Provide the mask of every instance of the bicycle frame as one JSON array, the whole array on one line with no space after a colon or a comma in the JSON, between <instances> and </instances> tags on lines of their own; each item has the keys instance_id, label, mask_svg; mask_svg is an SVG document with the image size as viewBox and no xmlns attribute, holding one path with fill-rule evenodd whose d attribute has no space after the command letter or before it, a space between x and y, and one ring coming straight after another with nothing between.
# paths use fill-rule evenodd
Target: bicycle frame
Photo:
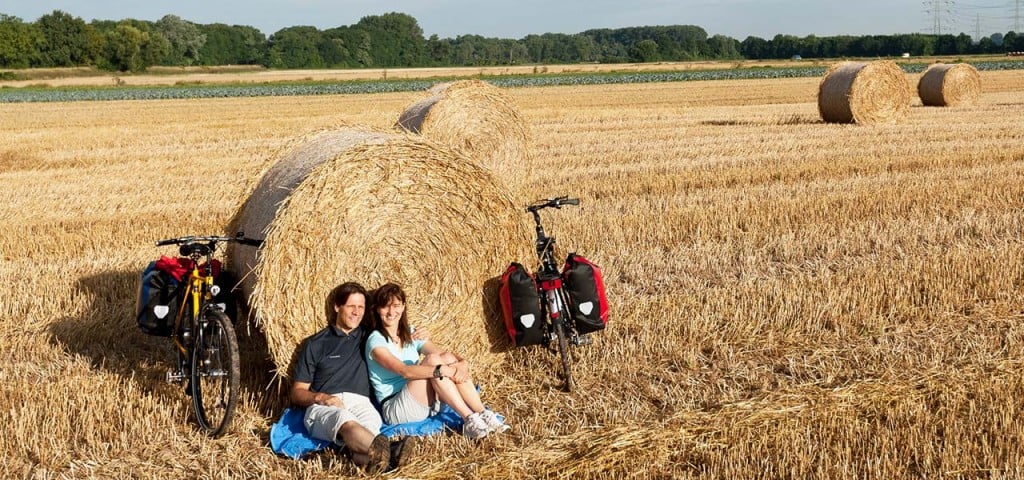
<instances>
[{"instance_id":1,"label":"bicycle frame","mask_svg":"<svg viewBox=\"0 0 1024 480\"><path fill-rule=\"evenodd\" d=\"M545 321L545 339L549 345L553 342L561 360L566 390L572 391L574 383L571 372L572 359L569 350L570 345L584 345L569 315L567 294L563 289L562 280L554 252L555 238L547 235L543 228L539 212L543 208L559 208L563 205L578 205L579 200L566 197L558 197L528 206L526 210L533 215L537 238L535 246L540 266L537 272L538 292L542 298L542 310Z\"/></svg>"},{"instance_id":2,"label":"bicycle frame","mask_svg":"<svg viewBox=\"0 0 1024 480\"><path fill-rule=\"evenodd\" d=\"M211 290L215 287L212 272L210 267L211 259L206 259L207 271L205 276L200 273L197 258L191 258L193 263L183 297L189 300L182 303L175 320L175 333L172 337L179 352L188 358L190 351L190 347L182 342L183 338L180 334L184 332L186 328L192 329L196 327L195 323L200 317L202 306L208 302L213 296ZM191 313L191 323L186 326L186 313Z\"/></svg>"}]
</instances>

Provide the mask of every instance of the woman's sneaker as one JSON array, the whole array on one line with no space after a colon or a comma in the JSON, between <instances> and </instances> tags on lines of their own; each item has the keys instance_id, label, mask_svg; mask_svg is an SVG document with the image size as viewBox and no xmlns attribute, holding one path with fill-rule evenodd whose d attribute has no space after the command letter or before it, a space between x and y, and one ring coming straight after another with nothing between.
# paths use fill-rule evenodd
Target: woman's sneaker
<instances>
[{"instance_id":1,"label":"woman's sneaker","mask_svg":"<svg viewBox=\"0 0 1024 480\"><path fill-rule=\"evenodd\" d=\"M463 435L474 440L486 437L489 431L488 427L480 413L473 413L465 419L463 427Z\"/></svg>"},{"instance_id":2,"label":"woman's sneaker","mask_svg":"<svg viewBox=\"0 0 1024 480\"><path fill-rule=\"evenodd\" d=\"M481 418L482 418L487 426L489 432L504 433L512 428L505 423L500 416L494 412L488 409L480 413Z\"/></svg>"}]
</instances>

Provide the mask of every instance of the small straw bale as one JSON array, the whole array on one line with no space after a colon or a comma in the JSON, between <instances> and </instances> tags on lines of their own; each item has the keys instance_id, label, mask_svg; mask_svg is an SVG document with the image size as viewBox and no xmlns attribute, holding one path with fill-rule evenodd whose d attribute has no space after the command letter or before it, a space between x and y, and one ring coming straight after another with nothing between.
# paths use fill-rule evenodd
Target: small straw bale
<instances>
[{"instance_id":1,"label":"small straw bale","mask_svg":"<svg viewBox=\"0 0 1024 480\"><path fill-rule=\"evenodd\" d=\"M526 183L531 172L528 148L530 133L527 125L511 98L499 88L481 80L462 80L435 85L429 92L430 96L412 104L405 109L398 120L396 126L409 132L416 133L461 150L469 157L492 171L515 192Z\"/></svg>"},{"instance_id":2,"label":"small straw bale","mask_svg":"<svg viewBox=\"0 0 1024 480\"><path fill-rule=\"evenodd\" d=\"M828 69L819 85L818 104L820 115L825 122L834 123L844 123L873 124L896 123L904 118L909 110L912 93L904 72L893 61L876 61L874 62L843 62L835 64Z\"/></svg>"},{"instance_id":3,"label":"small straw bale","mask_svg":"<svg viewBox=\"0 0 1024 480\"><path fill-rule=\"evenodd\" d=\"M929 67L922 75L917 86L918 94L925 106L947 106L951 107L976 104L980 96L981 90L981 79L977 70L971 64L961 63L959 64L935 64Z\"/></svg>"},{"instance_id":4,"label":"small straw bale","mask_svg":"<svg viewBox=\"0 0 1024 480\"><path fill-rule=\"evenodd\" d=\"M402 285L408 294L410 323L431 328L431 338L443 347L480 357L494 349L487 335L487 314L484 283L529 251L530 242L526 219L491 173L449 148L414 135L347 128L316 132L292 143L264 173L260 182L233 219L233 229L264 238L263 247L235 246L229 253L230 262L242 275L241 290L264 333L279 375L286 376L300 340L326 326L326 296L333 287L345 281L357 281L371 289L389 281Z\"/></svg>"}]
</instances>

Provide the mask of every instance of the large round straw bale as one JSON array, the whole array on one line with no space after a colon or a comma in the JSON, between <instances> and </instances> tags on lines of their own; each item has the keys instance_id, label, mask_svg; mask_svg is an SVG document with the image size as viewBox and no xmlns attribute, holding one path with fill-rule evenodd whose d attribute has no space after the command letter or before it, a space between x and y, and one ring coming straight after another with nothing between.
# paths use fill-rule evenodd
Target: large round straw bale
<instances>
[{"instance_id":1,"label":"large round straw bale","mask_svg":"<svg viewBox=\"0 0 1024 480\"><path fill-rule=\"evenodd\" d=\"M302 339L327 325L325 310L328 291L344 281L358 281L370 289L389 281L401 284L409 296L410 322L431 327L432 337L437 343L477 357L490 351L483 296L485 281L501 273L510 261L522 258L531 245L525 217L491 173L449 148L410 134L341 129L311 134L280 155L237 214L232 226L250 236L265 235L261 249L238 245L229 253L231 262L242 274L242 289L267 339L268 347L281 375L287 375L292 356Z\"/></svg>"},{"instance_id":2,"label":"large round straw bale","mask_svg":"<svg viewBox=\"0 0 1024 480\"><path fill-rule=\"evenodd\" d=\"M980 95L981 89L981 79L977 70L969 64L962 63L958 64L935 64L929 67L922 75L917 86L918 94L925 106L948 106L971 105L976 103Z\"/></svg>"},{"instance_id":3,"label":"large round straw bale","mask_svg":"<svg viewBox=\"0 0 1024 480\"><path fill-rule=\"evenodd\" d=\"M463 80L435 85L429 92L429 96L412 104L405 109L398 120L396 126L410 132L419 134L459 149L472 159L492 170L516 192L523 185L530 174L530 162L528 157L529 129L509 96L498 87L479 80Z\"/></svg>"},{"instance_id":4,"label":"large round straw bale","mask_svg":"<svg viewBox=\"0 0 1024 480\"><path fill-rule=\"evenodd\" d=\"M831 66L825 74L819 86L818 103L819 111L823 120L832 123L847 123L870 124L895 123L903 119L908 113L912 94L904 72L893 61L876 61L874 62L843 62Z\"/></svg>"}]
</instances>

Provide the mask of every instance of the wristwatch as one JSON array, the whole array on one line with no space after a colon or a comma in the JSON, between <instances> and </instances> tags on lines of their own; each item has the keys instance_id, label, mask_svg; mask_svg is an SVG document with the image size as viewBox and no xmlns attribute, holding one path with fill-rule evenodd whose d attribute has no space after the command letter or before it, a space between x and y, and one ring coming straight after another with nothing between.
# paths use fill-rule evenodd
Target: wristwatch
<instances>
[{"instance_id":1,"label":"wristwatch","mask_svg":"<svg viewBox=\"0 0 1024 480\"><path fill-rule=\"evenodd\" d=\"M439 380L443 380L445 378L441 371L442 366L443 365L439 364L435 366L435 368L433 372L433 377Z\"/></svg>"}]
</instances>

